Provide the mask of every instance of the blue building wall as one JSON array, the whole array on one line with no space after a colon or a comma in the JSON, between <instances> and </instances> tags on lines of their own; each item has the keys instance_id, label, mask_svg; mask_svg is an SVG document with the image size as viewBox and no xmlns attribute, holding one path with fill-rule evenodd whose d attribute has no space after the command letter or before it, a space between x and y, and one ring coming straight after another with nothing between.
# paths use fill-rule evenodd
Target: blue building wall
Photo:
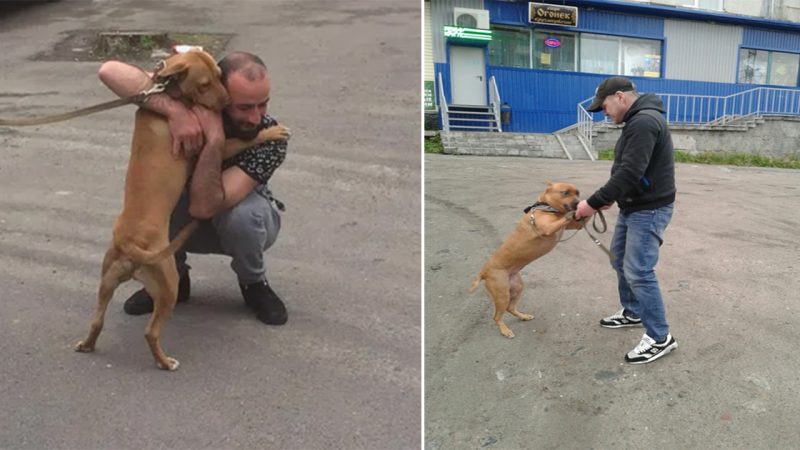
<instances>
[{"instance_id":1,"label":"blue building wall","mask_svg":"<svg viewBox=\"0 0 800 450\"><path fill-rule=\"evenodd\" d=\"M590 10L580 9L579 14L578 27L552 27L538 25L534 28L570 31L599 32L598 33L661 39L664 34L664 20L658 17L638 16L594 9ZM489 13L493 24L526 27L532 27L528 20L528 2L513 3L485 0L484 7Z\"/></svg>"},{"instance_id":2,"label":"blue building wall","mask_svg":"<svg viewBox=\"0 0 800 450\"><path fill-rule=\"evenodd\" d=\"M496 78L501 100L512 108L512 123L504 126L504 131L521 132L552 132L577 123L577 104L593 95L596 86L609 75L514 68L487 65L487 76ZM580 8L578 27L544 27L536 25L536 29L549 29L580 32L591 32L624 36L664 40L664 18ZM753 85L691 81L660 78L630 77L636 84L640 92L725 96L757 87ZM743 41L740 45L769 50L800 52L800 33L744 27ZM489 10L492 24L528 27L528 2L513 3L485 0L484 7ZM450 71L447 63L435 63L435 71L442 74L446 99L450 102ZM666 60L669 42L662 42L662 61ZM595 120L601 119L603 114L595 114Z\"/></svg>"},{"instance_id":3,"label":"blue building wall","mask_svg":"<svg viewBox=\"0 0 800 450\"><path fill-rule=\"evenodd\" d=\"M555 131L577 123L577 104L593 96L595 88L608 75L571 72L563 72L490 66L487 70L487 77L495 76L501 99L511 107L512 121L510 125L504 125L504 131L515 132L532 132L543 133ZM679 94L689 93L702 95L725 96L754 87L734 84L662 79L638 77L630 77L637 86L640 93ZM446 64L436 64L435 72L441 72L446 95L450 90L449 69ZM597 113L594 120L602 120L602 113Z\"/></svg>"},{"instance_id":4,"label":"blue building wall","mask_svg":"<svg viewBox=\"0 0 800 450\"><path fill-rule=\"evenodd\" d=\"M747 47L752 47L765 50L786 51L796 53L800 50L800 34L783 31L746 28L745 27L742 40L742 46Z\"/></svg>"}]
</instances>

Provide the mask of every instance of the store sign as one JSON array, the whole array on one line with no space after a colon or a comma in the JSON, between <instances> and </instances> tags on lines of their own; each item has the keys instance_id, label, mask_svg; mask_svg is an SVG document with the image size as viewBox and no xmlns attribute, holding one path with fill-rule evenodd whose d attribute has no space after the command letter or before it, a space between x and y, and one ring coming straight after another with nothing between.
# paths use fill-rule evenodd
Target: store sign
<instances>
[{"instance_id":1,"label":"store sign","mask_svg":"<svg viewBox=\"0 0 800 450\"><path fill-rule=\"evenodd\" d=\"M436 108L435 98L434 83L433 81L424 81L424 108L426 111L435 110Z\"/></svg>"},{"instance_id":2,"label":"store sign","mask_svg":"<svg viewBox=\"0 0 800 450\"><path fill-rule=\"evenodd\" d=\"M444 29L444 37L453 40L457 40L479 42L487 42L492 40L492 34L491 30L468 28L461 27L445 26Z\"/></svg>"},{"instance_id":3,"label":"store sign","mask_svg":"<svg viewBox=\"0 0 800 450\"><path fill-rule=\"evenodd\" d=\"M560 47L561 43L560 39L554 38L549 38L544 40L544 44L548 47L551 48L556 48Z\"/></svg>"},{"instance_id":4,"label":"store sign","mask_svg":"<svg viewBox=\"0 0 800 450\"><path fill-rule=\"evenodd\" d=\"M529 23L576 27L577 27L578 19L578 7L573 7L530 2L529 5Z\"/></svg>"}]
</instances>

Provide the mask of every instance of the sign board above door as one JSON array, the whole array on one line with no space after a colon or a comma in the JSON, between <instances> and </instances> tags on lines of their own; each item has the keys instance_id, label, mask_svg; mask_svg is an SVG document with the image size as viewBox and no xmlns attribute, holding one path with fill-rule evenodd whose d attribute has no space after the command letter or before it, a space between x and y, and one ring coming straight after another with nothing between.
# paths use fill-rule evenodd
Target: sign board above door
<instances>
[{"instance_id":1,"label":"sign board above door","mask_svg":"<svg viewBox=\"0 0 800 450\"><path fill-rule=\"evenodd\" d=\"M576 27L578 22L578 8L576 7L529 2L529 23L563 26Z\"/></svg>"}]
</instances>

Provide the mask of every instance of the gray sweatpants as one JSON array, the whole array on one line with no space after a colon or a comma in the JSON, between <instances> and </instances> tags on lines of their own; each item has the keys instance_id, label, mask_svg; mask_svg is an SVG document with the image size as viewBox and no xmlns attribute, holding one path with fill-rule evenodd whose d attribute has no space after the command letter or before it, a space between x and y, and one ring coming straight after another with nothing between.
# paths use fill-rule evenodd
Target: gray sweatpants
<instances>
[{"instance_id":1,"label":"gray sweatpants","mask_svg":"<svg viewBox=\"0 0 800 450\"><path fill-rule=\"evenodd\" d=\"M247 284L258 282L265 278L265 264L264 253L276 240L280 229L281 221L279 213L267 199L253 191L239 203L232 208L215 216L209 220L202 221L200 226L191 236L183 247L175 255L178 271L181 276L189 269L186 263L186 253L209 254L220 254L232 257L231 267L236 274L240 283ZM188 211L188 194L185 190L172 213L170 224L170 236L171 240L191 220Z\"/></svg>"}]
</instances>

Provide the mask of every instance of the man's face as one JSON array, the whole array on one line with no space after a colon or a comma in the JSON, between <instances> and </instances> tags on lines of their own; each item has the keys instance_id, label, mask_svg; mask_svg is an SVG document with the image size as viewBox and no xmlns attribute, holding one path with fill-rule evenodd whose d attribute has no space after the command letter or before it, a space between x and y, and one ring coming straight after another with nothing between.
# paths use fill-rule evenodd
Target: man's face
<instances>
[{"instance_id":1,"label":"man's face","mask_svg":"<svg viewBox=\"0 0 800 450\"><path fill-rule=\"evenodd\" d=\"M249 80L242 74L235 72L228 76L226 88L230 97L230 103L224 110L230 124L235 130L236 134L243 136L249 136L257 133L262 117L266 112L270 94L269 75L254 81Z\"/></svg>"},{"instance_id":2,"label":"man's face","mask_svg":"<svg viewBox=\"0 0 800 450\"><path fill-rule=\"evenodd\" d=\"M630 107L629 98L626 94L620 91L618 91L611 95L607 96L602 104L604 114L612 119L613 123L618 124L622 123L625 115Z\"/></svg>"}]
</instances>

